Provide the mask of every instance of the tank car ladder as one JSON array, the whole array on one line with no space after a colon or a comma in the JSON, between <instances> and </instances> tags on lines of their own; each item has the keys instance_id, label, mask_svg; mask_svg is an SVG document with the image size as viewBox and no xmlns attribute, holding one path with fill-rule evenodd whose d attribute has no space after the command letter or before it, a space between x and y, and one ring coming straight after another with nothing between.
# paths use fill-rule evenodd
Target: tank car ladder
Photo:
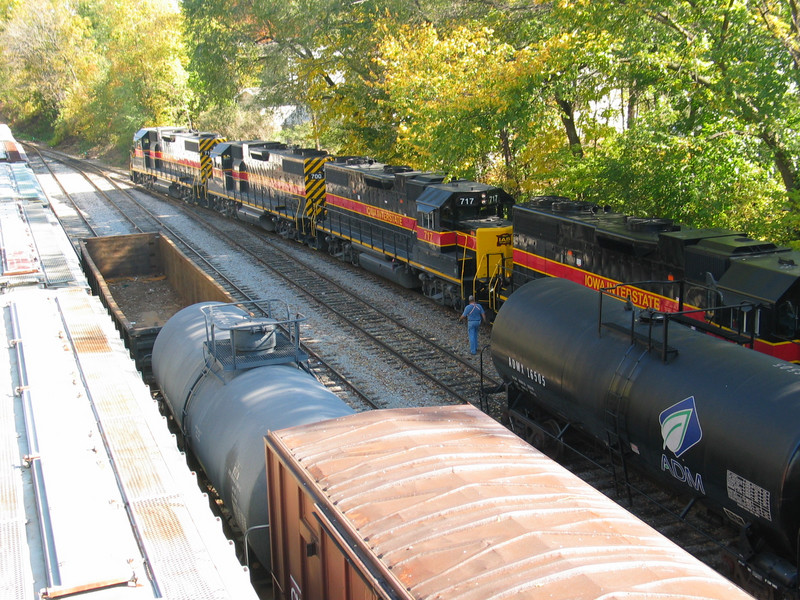
<instances>
[{"instance_id":1,"label":"tank car ladder","mask_svg":"<svg viewBox=\"0 0 800 600\"><path fill-rule=\"evenodd\" d=\"M616 369L613 377L609 385L604 408L604 415L610 466L617 496L621 496L620 488L621 484L627 491L629 507L633 502L625 452L623 445L623 436L621 432L621 419L620 408L626 396L626 391L634 378L638 366L642 357L647 354L647 350L639 348L640 352L636 352L638 344L631 344L622 360ZM617 464L619 465L619 474Z\"/></svg>"}]
</instances>

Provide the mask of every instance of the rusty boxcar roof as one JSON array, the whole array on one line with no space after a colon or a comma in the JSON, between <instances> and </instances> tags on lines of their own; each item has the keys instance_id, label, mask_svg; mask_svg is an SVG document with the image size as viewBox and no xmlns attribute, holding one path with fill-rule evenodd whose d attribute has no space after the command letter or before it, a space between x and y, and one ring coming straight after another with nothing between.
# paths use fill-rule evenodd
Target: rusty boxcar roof
<instances>
[{"instance_id":1,"label":"rusty boxcar roof","mask_svg":"<svg viewBox=\"0 0 800 600\"><path fill-rule=\"evenodd\" d=\"M472 406L447 407L373 411L270 433L270 445L290 464L322 507L352 533L361 555L394 582L400 594L413 598L477 599L523 597L576 599L581 598L750 598L743 591Z\"/></svg>"}]
</instances>

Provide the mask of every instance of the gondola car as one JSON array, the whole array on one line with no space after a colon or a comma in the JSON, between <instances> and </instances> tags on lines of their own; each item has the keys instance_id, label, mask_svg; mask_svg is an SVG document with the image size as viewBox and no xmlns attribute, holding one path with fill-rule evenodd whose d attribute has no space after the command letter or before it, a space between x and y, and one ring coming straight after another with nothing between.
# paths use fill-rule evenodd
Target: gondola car
<instances>
[{"instance_id":1,"label":"gondola car","mask_svg":"<svg viewBox=\"0 0 800 600\"><path fill-rule=\"evenodd\" d=\"M800 253L771 243L752 239L741 233L724 229L695 229L678 225L667 219L630 217L590 203L573 201L560 197L540 197L513 207L514 240L513 283L505 289L503 300L531 279L547 276L564 278L594 289L620 285L618 295L630 299L634 305L669 312L698 309L687 316L695 327L788 361L800 362L800 345L796 342L800 332Z\"/></svg>"}]
</instances>

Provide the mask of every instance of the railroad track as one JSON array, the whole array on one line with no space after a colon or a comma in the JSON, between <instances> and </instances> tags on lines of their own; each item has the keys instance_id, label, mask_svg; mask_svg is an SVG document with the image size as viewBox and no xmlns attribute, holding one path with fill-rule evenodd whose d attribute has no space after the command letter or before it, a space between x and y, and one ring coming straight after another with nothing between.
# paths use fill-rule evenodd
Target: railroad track
<instances>
[{"instance_id":1,"label":"railroad track","mask_svg":"<svg viewBox=\"0 0 800 600\"><path fill-rule=\"evenodd\" d=\"M473 403L478 399L478 391L482 384L497 385L497 381L484 375L482 382L480 369L432 337L414 311L404 316L396 316L375 306L319 270L298 260L297 252L288 250L282 242L266 238L262 232L253 233L249 226L230 220L220 219L216 213L203 210L197 212L204 224L225 240L294 287L299 293L315 299L324 309L425 378L448 394L452 402ZM249 231L249 235L243 235L243 229Z\"/></svg>"},{"instance_id":2,"label":"railroad track","mask_svg":"<svg viewBox=\"0 0 800 600\"><path fill-rule=\"evenodd\" d=\"M499 382L427 334L424 324L412 318L397 317L374 306L310 265L298 261L298 247L290 251L278 240L272 240L250 226L233 220L221 219L217 213L189 206L172 198L159 196L185 214L198 220L219 239L223 239L295 288L299 293L312 299L359 335L368 339L383 352L387 353L446 393L451 403L476 403L480 400L479 390L484 386L496 386ZM148 210L126 189L109 177L107 172L89 163L48 151L47 156L83 173L85 178L132 224L136 231L166 231L186 254L199 258L202 267L215 278L222 278L226 287L237 299L255 300L259 294L243 283L237 283L229 267L222 264L202 249L194 247L159 217ZM114 198L105 192L87 175L86 170L101 176L114 185ZM372 407L380 407L386 404L360 393L361 401ZM348 380L354 377L334 367L335 358L325 361L338 373L336 378ZM349 386L358 389L359 385L351 381ZM346 266L337 261L339 267Z\"/></svg>"}]
</instances>

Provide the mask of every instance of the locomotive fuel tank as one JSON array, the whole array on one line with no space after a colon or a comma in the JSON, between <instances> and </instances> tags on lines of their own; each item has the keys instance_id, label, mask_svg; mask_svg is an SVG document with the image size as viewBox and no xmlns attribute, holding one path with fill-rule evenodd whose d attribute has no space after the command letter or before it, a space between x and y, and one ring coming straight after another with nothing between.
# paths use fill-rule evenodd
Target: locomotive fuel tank
<instances>
[{"instance_id":1,"label":"locomotive fuel tank","mask_svg":"<svg viewBox=\"0 0 800 600\"><path fill-rule=\"evenodd\" d=\"M545 278L530 282L515 292L499 311L492 331L492 354L495 367L509 386L509 406L536 406L603 442L618 439L626 458L656 475L661 480L701 499L738 525L750 524L781 555L791 560L797 554L800 490L800 367L669 322L669 317L641 319L643 312L629 310L630 305L604 295L600 319L600 293L563 279Z\"/></svg>"},{"instance_id":2,"label":"locomotive fuel tank","mask_svg":"<svg viewBox=\"0 0 800 600\"><path fill-rule=\"evenodd\" d=\"M354 411L298 365L297 345L276 330L276 325L295 326L297 321L277 311L270 311L269 318L255 318L238 304L198 303L178 311L162 328L153 347L153 373L167 404L189 447L247 538L256 555L263 564L270 565L269 534L263 527L268 522L266 473L263 438L270 431L342 416Z\"/></svg>"}]
</instances>

